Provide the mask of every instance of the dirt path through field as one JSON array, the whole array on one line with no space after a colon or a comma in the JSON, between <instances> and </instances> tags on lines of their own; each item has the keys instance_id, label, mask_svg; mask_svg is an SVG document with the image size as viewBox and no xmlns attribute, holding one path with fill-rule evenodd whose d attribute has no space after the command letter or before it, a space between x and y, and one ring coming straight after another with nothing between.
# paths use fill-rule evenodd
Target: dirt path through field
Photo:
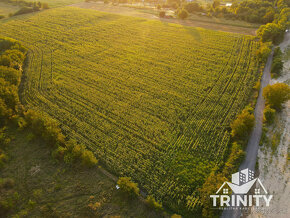
<instances>
[{"instance_id":1,"label":"dirt path through field","mask_svg":"<svg viewBox=\"0 0 290 218\"><path fill-rule=\"evenodd\" d=\"M236 26L227 25L218 23L214 23L199 21L185 20L181 20L174 18L162 18L162 19L152 13L152 14L148 12L148 13L139 9L132 8L123 6L114 6L109 4L105 4L101 2L93 2L95 3L89 2L82 2L74 4L68 6L70 6L82 8L87 9L91 9L100 11L105 12L118 14L128 16L139 17L149 19L159 20L163 22L179 24L187 26L198 27L214 30L228 32L244 34L249 35L255 35L256 31L256 29Z\"/></svg>"}]
</instances>

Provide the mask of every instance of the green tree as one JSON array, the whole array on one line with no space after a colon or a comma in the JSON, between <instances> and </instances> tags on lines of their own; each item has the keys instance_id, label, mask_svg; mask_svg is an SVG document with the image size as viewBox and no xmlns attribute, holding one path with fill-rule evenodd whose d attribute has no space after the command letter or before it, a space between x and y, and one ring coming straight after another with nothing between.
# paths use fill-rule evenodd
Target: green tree
<instances>
[{"instance_id":1,"label":"green tree","mask_svg":"<svg viewBox=\"0 0 290 218\"><path fill-rule=\"evenodd\" d=\"M179 10L178 14L178 18L182 19L183 20L187 18L188 16L188 12L184 9L180 9L182 10Z\"/></svg>"},{"instance_id":2,"label":"green tree","mask_svg":"<svg viewBox=\"0 0 290 218\"><path fill-rule=\"evenodd\" d=\"M132 181L130 177L120 177L117 183L120 188L120 190L128 196L132 198L133 197L134 197L138 196L140 191L137 184L133 182Z\"/></svg>"},{"instance_id":3,"label":"green tree","mask_svg":"<svg viewBox=\"0 0 290 218\"><path fill-rule=\"evenodd\" d=\"M252 129L253 128L255 119L253 114L250 113L248 109L244 109L241 114L240 113L231 125L232 130L231 134L234 139L243 140L247 138Z\"/></svg>"},{"instance_id":4,"label":"green tree","mask_svg":"<svg viewBox=\"0 0 290 218\"><path fill-rule=\"evenodd\" d=\"M265 62L266 61L268 57L271 52L271 49L269 47L269 43L261 43L261 45L258 51L257 50L257 55L260 60Z\"/></svg>"},{"instance_id":5,"label":"green tree","mask_svg":"<svg viewBox=\"0 0 290 218\"><path fill-rule=\"evenodd\" d=\"M162 204L156 201L154 197L150 195L148 195L146 199L146 203L152 208L158 210L162 210L163 208L162 209Z\"/></svg>"},{"instance_id":6,"label":"green tree","mask_svg":"<svg viewBox=\"0 0 290 218\"><path fill-rule=\"evenodd\" d=\"M274 121L275 115L276 110L272 108L268 105L267 105L264 110L263 115L264 113L264 121L268 124L270 124Z\"/></svg>"},{"instance_id":7,"label":"green tree","mask_svg":"<svg viewBox=\"0 0 290 218\"><path fill-rule=\"evenodd\" d=\"M263 95L266 100L266 103L273 108L278 109L278 110L282 108L282 104L289 100L290 96L290 89L288 85L284 83L277 83L275 84L266 86L263 90Z\"/></svg>"},{"instance_id":8,"label":"green tree","mask_svg":"<svg viewBox=\"0 0 290 218\"><path fill-rule=\"evenodd\" d=\"M265 25L261 25L257 32L257 35L260 36L262 42L266 42L270 41L274 43L278 43L282 38L284 33L284 31L278 24L274 23L269 23Z\"/></svg>"}]
</instances>

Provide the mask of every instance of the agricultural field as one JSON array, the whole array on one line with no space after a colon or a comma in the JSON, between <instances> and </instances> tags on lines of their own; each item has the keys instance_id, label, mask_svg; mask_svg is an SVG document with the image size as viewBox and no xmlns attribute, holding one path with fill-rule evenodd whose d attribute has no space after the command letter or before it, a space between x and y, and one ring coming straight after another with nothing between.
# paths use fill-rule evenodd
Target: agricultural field
<instances>
[{"instance_id":1,"label":"agricultural field","mask_svg":"<svg viewBox=\"0 0 290 218\"><path fill-rule=\"evenodd\" d=\"M27 64L20 89L21 100L26 107L43 111L58 121L66 135L77 140L93 151L104 167L117 176L130 176L143 190L152 195L165 206L175 211L187 210L197 214L200 208L199 196L197 191L213 168L225 160L230 143L229 125L236 116L245 106L260 75L259 64L255 56L259 45L251 36L214 31L151 20L123 16L72 7L64 7L33 14L23 15L1 22L0 35L14 38L22 42L29 50Z\"/></svg>"},{"instance_id":2,"label":"agricultural field","mask_svg":"<svg viewBox=\"0 0 290 218\"><path fill-rule=\"evenodd\" d=\"M43 2L49 3L48 4L51 8L64 6L80 2L82 2L82 0L44 0Z\"/></svg>"},{"instance_id":3,"label":"agricultural field","mask_svg":"<svg viewBox=\"0 0 290 218\"><path fill-rule=\"evenodd\" d=\"M194 14L190 14L187 20L182 20L175 18L160 18L159 15L160 10L157 9L151 6L145 6L142 4L121 4L117 5L105 4L102 2L79 2L70 6L83 8L88 9L92 9L100 11L130 16L159 20L163 22L175 23L187 26L195 27L199 27L208 29L222 31L227 32L238 33L248 35L256 35L256 31L259 25L255 24L248 23L244 21L232 20L228 20L223 18L219 18L203 16ZM167 15L175 16L174 10L170 9L165 10Z\"/></svg>"}]
</instances>

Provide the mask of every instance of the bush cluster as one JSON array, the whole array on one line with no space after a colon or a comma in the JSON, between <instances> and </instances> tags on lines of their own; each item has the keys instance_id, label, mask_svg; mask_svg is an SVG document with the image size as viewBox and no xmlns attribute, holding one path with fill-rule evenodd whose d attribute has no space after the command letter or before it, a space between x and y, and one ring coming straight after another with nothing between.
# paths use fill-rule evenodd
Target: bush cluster
<instances>
[{"instance_id":1,"label":"bush cluster","mask_svg":"<svg viewBox=\"0 0 290 218\"><path fill-rule=\"evenodd\" d=\"M120 188L121 192L122 192L127 196L131 198L133 198L139 195L140 191L137 184L133 182L132 181L130 177L120 177L117 183Z\"/></svg>"},{"instance_id":2,"label":"bush cluster","mask_svg":"<svg viewBox=\"0 0 290 218\"><path fill-rule=\"evenodd\" d=\"M83 166L87 167L91 167L95 166L98 162L93 153L85 148L85 146L78 144L75 140L70 140L66 141L64 136L61 131L57 122L41 113L31 110L26 111L28 112L24 112L24 116L28 126L33 132L36 135L43 138L46 142L54 148L53 155L56 159L61 160L68 164L75 164L79 163Z\"/></svg>"},{"instance_id":3,"label":"bush cluster","mask_svg":"<svg viewBox=\"0 0 290 218\"><path fill-rule=\"evenodd\" d=\"M290 89L288 85L284 83L274 83L276 84L266 86L263 90L263 95L266 101L266 104L267 106L277 110L281 110L282 108L283 103L284 103L290 99Z\"/></svg>"},{"instance_id":4,"label":"bush cluster","mask_svg":"<svg viewBox=\"0 0 290 218\"><path fill-rule=\"evenodd\" d=\"M42 9L49 9L49 7L47 3L43 3L39 1L40 2L33 2L22 0L1 0L4 2L19 6L21 6L21 7L18 11L13 14L8 15L11 16L15 16L23 14L31 13L33 12L40 11Z\"/></svg>"},{"instance_id":5,"label":"bush cluster","mask_svg":"<svg viewBox=\"0 0 290 218\"><path fill-rule=\"evenodd\" d=\"M276 77L281 75L283 68L282 53L280 47L276 47L274 51L273 58L273 60L271 68L271 73L273 77Z\"/></svg>"},{"instance_id":6,"label":"bush cluster","mask_svg":"<svg viewBox=\"0 0 290 218\"><path fill-rule=\"evenodd\" d=\"M246 141L251 131L254 126L255 118L253 112L253 108L249 107L245 109L244 109L241 114L238 115L237 118L233 121L231 125L231 130L232 128L231 134L234 140L242 141Z\"/></svg>"},{"instance_id":7,"label":"bush cluster","mask_svg":"<svg viewBox=\"0 0 290 218\"><path fill-rule=\"evenodd\" d=\"M150 195L148 195L146 199L146 202L148 206L156 210L162 210L163 208L162 209L162 204L156 201L154 197Z\"/></svg>"},{"instance_id":8,"label":"bush cluster","mask_svg":"<svg viewBox=\"0 0 290 218\"><path fill-rule=\"evenodd\" d=\"M18 84L19 86L22 71L22 67L27 51L21 44L14 40L6 38L1 38L0 41L0 120L0 124L4 126L7 121L12 121L17 124L21 128L30 128L34 135L40 137L48 143L51 147L55 149L53 153L56 158L61 159L70 164L79 163L83 166L88 167L95 166L98 162L93 153L85 148L86 147L71 140L67 141L61 131L57 122L41 113L29 109L29 110L23 112L23 108L21 106L18 95ZM0 164L2 166L7 157L1 149L0 154ZM0 143L2 143L3 137L0 131Z\"/></svg>"}]
</instances>

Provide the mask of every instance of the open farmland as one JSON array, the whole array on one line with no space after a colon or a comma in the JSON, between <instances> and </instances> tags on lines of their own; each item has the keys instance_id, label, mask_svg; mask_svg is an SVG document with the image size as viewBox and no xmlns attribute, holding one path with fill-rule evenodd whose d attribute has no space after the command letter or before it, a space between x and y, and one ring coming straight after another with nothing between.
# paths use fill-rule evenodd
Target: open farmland
<instances>
[{"instance_id":1,"label":"open farmland","mask_svg":"<svg viewBox=\"0 0 290 218\"><path fill-rule=\"evenodd\" d=\"M29 50L27 64L20 95L25 106L43 111L57 120L66 133L91 149L108 170L118 175L131 176L142 188L172 209L185 208L194 212L199 205L197 187L200 187L214 166L224 160L230 141L229 124L244 107L259 76L259 65L255 57L258 44L249 36L219 32L144 19L116 15L71 7L65 7L17 17L1 22L0 34L20 40Z\"/></svg>"}]
</instances>

